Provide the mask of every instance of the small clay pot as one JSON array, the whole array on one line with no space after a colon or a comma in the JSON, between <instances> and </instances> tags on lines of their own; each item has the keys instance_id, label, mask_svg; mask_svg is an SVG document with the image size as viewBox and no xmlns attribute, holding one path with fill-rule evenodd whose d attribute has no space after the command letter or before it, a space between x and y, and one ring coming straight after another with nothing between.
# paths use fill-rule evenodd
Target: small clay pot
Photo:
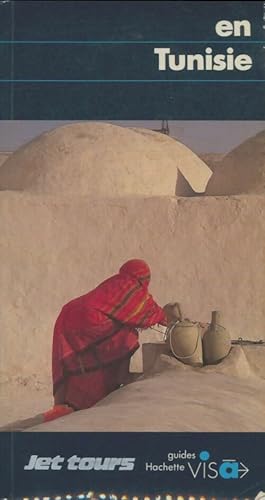
<instances>
[{"instance_id":1,"label":"small clay pot","mask_svg":"<svg viewBox=\"0 0 265 500\"><path fill-rule=\"evenodd\" d=\"M203 353L204 364L209 365L218 363L228 355L231 349L231 340L230 336L228 332L221 324L222 320L221 317L221 313L218 311L212 311L212 319L208 329L204 334L202 339Z\"/></svg>"}]
</instances>

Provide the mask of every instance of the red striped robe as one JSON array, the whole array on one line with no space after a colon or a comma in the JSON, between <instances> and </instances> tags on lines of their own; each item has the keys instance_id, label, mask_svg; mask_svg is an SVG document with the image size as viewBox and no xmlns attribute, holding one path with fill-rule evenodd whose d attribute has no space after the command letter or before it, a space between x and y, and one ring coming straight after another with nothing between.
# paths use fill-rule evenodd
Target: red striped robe
<instances>
[{"instance_id":1,"label":"red striped robe","mask_svg":"<svg viewBox=\"0 0 265 500\"><path fill-rule=\"evenodd\" d=\"M150 269L144 261L134 259L128 262L122 266L118 274L106 280L95 289L88 293L73 300L64 306L55 324L53 342L53 379L54 395L60 385L64 382L67 386L65 402L76 408L87 408L119 386L122 381L124 366L128 371L128 361L132 355L139 347L137 328L146 328L158 323L167 324L163 309L157 305L148 291L148 286L150 279Z\"/></svg>"}]
</instances>

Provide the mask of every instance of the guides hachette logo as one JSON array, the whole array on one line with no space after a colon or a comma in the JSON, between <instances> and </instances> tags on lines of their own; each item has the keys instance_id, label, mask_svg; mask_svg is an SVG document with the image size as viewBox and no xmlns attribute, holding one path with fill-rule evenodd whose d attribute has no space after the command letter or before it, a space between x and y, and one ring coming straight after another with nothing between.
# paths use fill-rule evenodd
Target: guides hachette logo
<instances>
[{"instance_id":1,"label":"guides hachette logo","mask_svg":"<svg viewBox=\"0 0 265 500\"><path fill-rule=\"evenodd\" d=\"M204 450L197 452L186 450L179 450L176 452L171 452L167 454L167 460L165 460L161 463L157 464L150 462L145 462L145 470L148 472L163 472L182 473L191 475L193 479L198 479L213 480L219 478L226 480L236 480L243 479L248 474L249 470L245 463L240 460L233 458L227 458L215 460L211 455L210 451Z\"/></svg>"},{"instance_id":2,"label":"guides hachette logo","mask_svg":"<svg viewBox=\"0 0 265 500\"><path fill-rule=\"evenodd\" d=\"M194 479L199 477L205 479L215 479L219 477L226 480L233 479L242 479L249 471L248 467L242 462L232 458L224 459L219 463L215 461L211 460L211 456L209 451L205 450L199 453L200 462L196 464L189 462L188 461L187 466L191 473Z\"/></svg>"}]
</instances>

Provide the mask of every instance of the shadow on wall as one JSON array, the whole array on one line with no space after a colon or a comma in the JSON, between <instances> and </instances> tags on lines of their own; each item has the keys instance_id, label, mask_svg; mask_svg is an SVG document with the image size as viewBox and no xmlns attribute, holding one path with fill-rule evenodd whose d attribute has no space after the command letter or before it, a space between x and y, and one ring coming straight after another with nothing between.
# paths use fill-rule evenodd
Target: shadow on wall
<instances>
[{"instance_id":1,"label":"shadow on wall","mask_svg":"<svg viewBox=\"0 0 265 500\"><path fill-rule=\"evenodd\" d=\"M242 143L225 156L216 169L208 183L205 194L208 196L223 196L245 194L265 194L265 131L263 131L248 139Z\"/></svg>"},{"instance_id":2,"label":"shadow on wall","mask_svg":"<svg viewBox=\"0 0 265 500\"><path fill-rule=\"evenodd\" d=\"M176 184L175 195L179 197L203 197L207 196L206 191L201 193L195 192L189 184L185 178L179 170Z\"/></svg>"},{"instance_id":3,"label":"shadow on wall","mask_svg":"<svg viewBox=\"0 0 265 500\"><path fill-rule=\"evenodd\" d=\"M192 188L180 171L179 170L176 183L175 194L176 196L187 197L201 196L205 194L203 193L196 193ZM181 193L183 194L178 194Z\"/></svg>"}]
</instances>

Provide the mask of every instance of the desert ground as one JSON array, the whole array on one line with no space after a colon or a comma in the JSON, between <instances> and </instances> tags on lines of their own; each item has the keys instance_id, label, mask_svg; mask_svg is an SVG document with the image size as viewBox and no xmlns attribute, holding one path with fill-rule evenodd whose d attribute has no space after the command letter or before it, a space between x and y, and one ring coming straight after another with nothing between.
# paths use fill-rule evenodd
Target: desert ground
<instances>
[{"instance_id":1,"label":"desert ground","mask_svg":"<svg viewBox=\"0 0 265 500\"><path fill-rule=\"evenodd\" d=\"M261 132L215 162L214 170L204 154L204 161L183 144L160 133L142 129L128 129L114 125L88 122L61 127L38 137L7 157L0 167L1 259L5 264L1 269L1 369L0 374L1 426L47 410L51 405L51 349L54 322L63 304L95 287L99 282L117 272L122 263L130 258L144 258L152 269L151 292L160 305L176 300L181 303L185 316L200 322L209 322L212 310L222 310L224 324L233 339L265 340L264 272L265 250L265 163L264 159L265 133ZM132 360L131 371L140 374L135 382L116 391L92 408L31 429L35 431L137 431L265 431L265 375L264 364L265 346L234 346L228 357L218 365L199 368L188 367L165 353L161 335L149 330L140 335L142 347Z\"/></svg>"}]
</instances>

